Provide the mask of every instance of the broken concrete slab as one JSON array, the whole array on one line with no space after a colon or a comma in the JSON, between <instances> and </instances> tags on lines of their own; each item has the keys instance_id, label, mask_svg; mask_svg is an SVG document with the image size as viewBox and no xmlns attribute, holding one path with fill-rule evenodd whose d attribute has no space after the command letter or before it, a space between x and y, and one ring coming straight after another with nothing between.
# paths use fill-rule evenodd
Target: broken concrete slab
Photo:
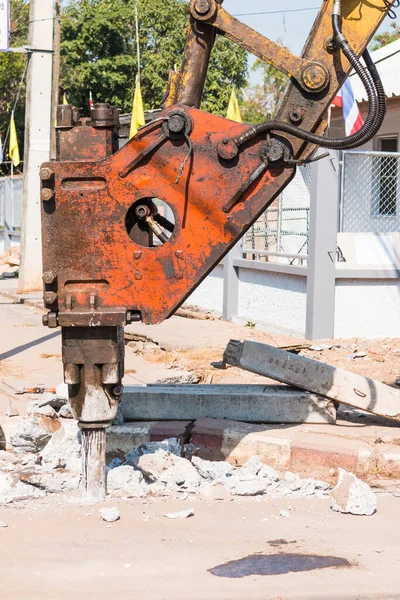
<instances>
[{"instance_id":1,"label":"broken concrete slab","mask_svg":"<svg viewBox=\"0 0 400 600\"><path fill-rule=\"evenodd\" d=\"M183 420L192 421L202 417L217 418L256 423L336 423L336 410L332 402L321 396L285 386L245 385L151 385L146 386L127 386L124 390L121 407L125 421L158 420Z\"/></svg>"},{"instance_id":2,"label":"broken concrete slab","mask_svg":"<svg viewBox=\"0 0 400 600\"><path fill-rule=\"evenodd\" d=\"M151 442L160 442L169 438L175 438L184 439L186 436L186 430L190 423L189 421L166 421L162 422L147 421L143 422L133 422L112 426L107 429L107 455L110 457L117 457L122 458L134 447Z\"/></svg>"},{"instance_id":3,"label":"broken concrete slab","mask_svg":"<svg viewBox=\"0 0 400 600\"><path fill-rule=\"evenodd\" d=\"M371 413L400 421L400 391L368 378L281 350L268 345L247 340L243 342L231 340L224 353L224 362L230 365L240 367L246 370L320 395L335 401L352 406Z\"/></svg>"},{"instance_id":4,"label":"broken concrete slab","mask_svg":"<svg viewBox=\"0 0 400 600\"><path fill-rule=\"evenodd\" d=\"M331 491L331 507L334 511L347 514L371 516L376 512L377 500L376 496L372 491L369 485L359 479L352 473L348 472L343 469L339 469L339 480L337 486Z\"/></svg>"},{"instance_id":5,"label":"broken concrete slab","mask_svg":"<svg viewBox=\"0 0 400 600\"><path fill-rule=\"evenodd\" d=\"M194 466L200 475L203 479L210 482L223 479L232 474L235 468L229 463L224 461L210 461L204 460L196 456L193 456L191 461Z\"/></svg>"},{"instance_id":6,"label":"broken concrete slab","mask_svg":"<svg viewBox=\"0 0 400 600\"><path fill-rule=\"evenodd\" d=\"M29 472L24 471L21 475L21 481L35 487L48 493L57 493L77 490L80 484L81 478L80 474L62 469L58 469L54 471L45 471L40 469L35 471Z\"/></svg>"},{"instance_id":7,"label":"broken concrete slab","mask_svg":"<svg viewBox=\"0 0 400 600\"><path fill-rule=\"evenodd\" d=\"M198 487L201 483L201 478L195 467L186 459L180 457L165 451L160 450L153 454L146 454L140 457L136 466L150 482L160 482L170 486L178 486L187 489L192 489Z\"/></svg>"},{"instance_id":8,"label":"broken concrete slab","mask_svg":"<svg viewBox=\"0 0 400 600\"><path fill-rule=\"evenodd\" d=\"M42 458L42 465L49 469L57 469L61 468L69 470L73 472L81 472L81 432L76 422L66 422L53 436L41 454Z\"/></svg>"},{"instance_id":9,"label":"broken concrete slab","mask_svg":"<svg viewBox=\"0 0 400 600\"><path fill-rule=\"evenodd\" d=\"M146 496L146 491L144 483L144 478L142 472L129 465L122 465L109 470L107 474L107 492L113 495L121 495L127 497L141 498Z\"/></svg>"},{"instance_id":10,"label":"broken concrete slab","mask_svg":"<svg viewBox=\"0 0 400 600\"><path fill-rule=\"evenodd\" d=\"M247 497L256 496L265 494L269 486L269 482L261 479L254 479L244 480L239 476L234 475L231 477L227 478L224 484L228 491L233 495Z\"/></svg>"},{"instance_id":11,"label":"broken concrete slab","mask_svg":"<svg viewBox=\"0 0 400 600\"><path fill-rule=\"evenodd\" d=\"M159 442L151 442L135 447L128 452L126 456L126 464L133 466L137 466L141 456L154 454L158 452L167 452L178 457L181 457L182 451L182 444L180 440L175 438L169 438Z\"/></svg>"},{"instance_id":12,"label":"broken concrete slab","mask_svg":"<svg viewBox=\"0 0 400 600\"><path fill-rule=\"evenodd\" d=\"M12 429L10 441L15 453L30 452L40 452L50 440L53 434L44 426L43 420L46 418L30 417L26 417Z\"/></svg>"},{"instance_id":13,"label":"broken concrete slab","mask_svg":"<svg viewBox=\"0 0 400 600\"><path fill-rule=\"evenodd\" d=\"M73 416L71 407L69 403L66 404L60 408L59 413L58 412L59 417L66 419L73 419Z\"/></svg>"},{"instance_id":14,"label":"broken concrete slab","mask_svg":"<svg viewBox=\"0 0 400 600\"><path fill-rule=\"evenodd\" d=\"M21 482L19 473L8 473L0 471L0 504L6 504L17 501L28 499L35 499L44 497L46 495L44 491L38 489L26 483Z\"/></svg>"}]
</instances>

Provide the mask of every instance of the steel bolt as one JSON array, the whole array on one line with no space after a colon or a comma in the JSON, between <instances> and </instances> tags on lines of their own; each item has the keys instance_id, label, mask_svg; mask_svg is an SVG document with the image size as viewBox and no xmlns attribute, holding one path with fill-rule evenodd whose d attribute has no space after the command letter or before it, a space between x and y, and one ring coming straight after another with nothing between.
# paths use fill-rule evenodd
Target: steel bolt
<instances>
[{"instance_id":1,"label":"steel bolt","mask_svg":"<svg viewBox=\"0 0 400 600\"><path fill-rule=\"evenodd\" d=\"M302 122L303 118L303 116L299 110L298 110L295 109L290 112L289 117L290 121L295 124L299 124Z\"/></svg>"},{"instance_id":2,"label":"steel bolt","mask_svg":"<svg viewBox=\"0 0 400 600\"><path fill-rule=\"evenodd\" d=\"M335 39L331 36L325 39L324 44L325 49L329 52L331 52L335 51L337 46L336 43Z\"/></svg>"},{"instance_id":3,"label":"steel bolt","mask_svg":"<svg viewBox=\"0 0 400 600\"><path fill-rule=\"evenodd\" d=\"M52 284L55 280L57 276L55 272L53 271L47 271L43 273L42 278L44 283L47 284Z\"/></svg>"},{"instance_id":4,"label":"steel bolt","mask_svg":"<svg viewBox=\"0 0 400 600\"><path fill-rule=\"evenodd\" d=\"M43 325L48 327L51 328L57 328L58 326L58 318L57 313L51 312L48 313L42 316L42 321Z\"/></svg>"},{"instance_id":5,"label":"steel bolt","mask_svg":"<svg viewBox=\"0 0 400 600\"><path fill-rule=\"evenodd\" d=\"M302 79L304 84L308 89L312 91L317 92L321 90L326 86L327 82L327 74L323 66L318 64L311 64L305 68L302 74Z\"/></svg>"},{"instance_id":6,"label":"steel bolt","mask_svg":"<svg viewBox=\"0 0 400 600\"><path fill-rule=\"evenodd\" d=\"M195 10L201 15L203 15L207 14L211 7L210 4L209 0L196 0L195 4L194 5Z\"/></svg>"},{"instance_id":7,"label":"steel bolt","mask_svg":"<svg viewBox=\"0 0 400 600\"><path fill-rule=\"evenodd\" d=\"M186 127L186 121L183 116L178 114L174 114L169 118L168 123L168 127L171 133L179 134L184 132Z\"/></svg>"},{"instance_id":8,"label":"steel bolt","mask_svg":"<svg viewBox=\"0 0 400 600\"><path fill-rule=\"evenodd\" d=\"M45 292L44 295L44 300L46 304L52 304L57 300L58 296L56 292Z\"/></svg>"},{"instance_id":9,"label":"steel bolt","mask_svg":"<svg viewBox=\"0 0 400 600\"><path fill-rule=\"evenodd\" d=\"M41 169L40 174L41 179L46 181L51 180L54 176L54 172L51 168L47 167L45 167Z\"/></svg>"},{"instance_id":10,"label":"steel bolt","mask_svg":"<svg viewBox=\"0 0 400 600\"><path fill-rule=\"evenodd\" d=\"M49 188L45 188L41 190L41 200L47 202L53 200L55 196L54 190L53 190Z\"/></svg>"}]
</instances>

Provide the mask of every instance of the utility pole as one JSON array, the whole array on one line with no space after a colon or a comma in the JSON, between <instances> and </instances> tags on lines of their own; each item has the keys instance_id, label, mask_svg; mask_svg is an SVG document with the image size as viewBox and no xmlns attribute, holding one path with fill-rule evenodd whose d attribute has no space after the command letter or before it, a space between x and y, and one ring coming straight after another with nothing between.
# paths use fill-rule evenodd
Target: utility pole
<instances>
[{"instance_id":1,"label":"utility pole","mask_svg":"<svg viewBox=\"0 0 400 600\"><path fill-rule=\"evenodd\" d=\"M59 99L60 71L61 38L61 25L60 21L61 13L61 0L55 0L54 38L53 72L52 97L51 137L51 143L50 156L53 161L56 157L56 131L54 125L57 118L57 106L60 104Z\"/></svg>"},{"instance_id":2,"label":"utility pole","mask_svg":"<svg viewBox=\"0 0 400 600\"><path fill-rule=\"evenodd\" d=\"M54 0L30 0L28 55L25 131L24 178L23 206L21 240L21 257L19 287L19 292L24 293L41 289L42 285L41 277L42 271L41 244L40 166L44 162L49 161L50 155L52 78Z\"/></svg>"}]
</instances>

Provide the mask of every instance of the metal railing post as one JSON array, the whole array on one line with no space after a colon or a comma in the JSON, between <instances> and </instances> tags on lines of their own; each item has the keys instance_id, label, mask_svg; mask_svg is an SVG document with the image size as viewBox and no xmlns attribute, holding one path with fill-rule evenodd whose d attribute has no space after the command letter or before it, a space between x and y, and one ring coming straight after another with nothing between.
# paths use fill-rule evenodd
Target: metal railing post
<instances>
[{"instance_id":1,"label":"metal railing post","mask_svg":"<svg viewBox=\"0 0 400 600\"><path fill-rule=\"evenodd\" d=\"M309 251L308 262L307 291L306 338L310 340L330 338L334 337L335 316L336 266L338 209L338 183L339 171L337 154L332 152L330 158L313 163L312 168Z\"/></svg>"},{"instance_id":2,"label":"metal railing post","mask_svg":"<svg viewBox=\"0 0 400 600\"><path fill-rule=\"evenodd\" d=\"M225 256L223 264L223 319L229 321L234 317L238 315L239 309L239 268L234 266L234 259L243 257L242 239L238 244L235 245L229 253Z\"/></svg>"}]
</instances>

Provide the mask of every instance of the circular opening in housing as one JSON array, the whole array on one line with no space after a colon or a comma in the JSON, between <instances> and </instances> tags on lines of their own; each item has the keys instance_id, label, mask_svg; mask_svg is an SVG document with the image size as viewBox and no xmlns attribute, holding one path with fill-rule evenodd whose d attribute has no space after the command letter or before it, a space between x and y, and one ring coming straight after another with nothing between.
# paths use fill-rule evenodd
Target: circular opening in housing
<instances>
[{"instance_id":1,"label":"circular opening in housing","mask_svg":"<svg viewBox=\"0 0 400 600\"><path fill-rule=\"evenodd\" d=\"M132 241L141 246L146 247L156 247L168 242L175 228L175 221L174 214L170 206L165 202L157 198L150 197L136 201L127 212L125 220L125 226L128 234Z\"/></svg>"}]
</instances>

